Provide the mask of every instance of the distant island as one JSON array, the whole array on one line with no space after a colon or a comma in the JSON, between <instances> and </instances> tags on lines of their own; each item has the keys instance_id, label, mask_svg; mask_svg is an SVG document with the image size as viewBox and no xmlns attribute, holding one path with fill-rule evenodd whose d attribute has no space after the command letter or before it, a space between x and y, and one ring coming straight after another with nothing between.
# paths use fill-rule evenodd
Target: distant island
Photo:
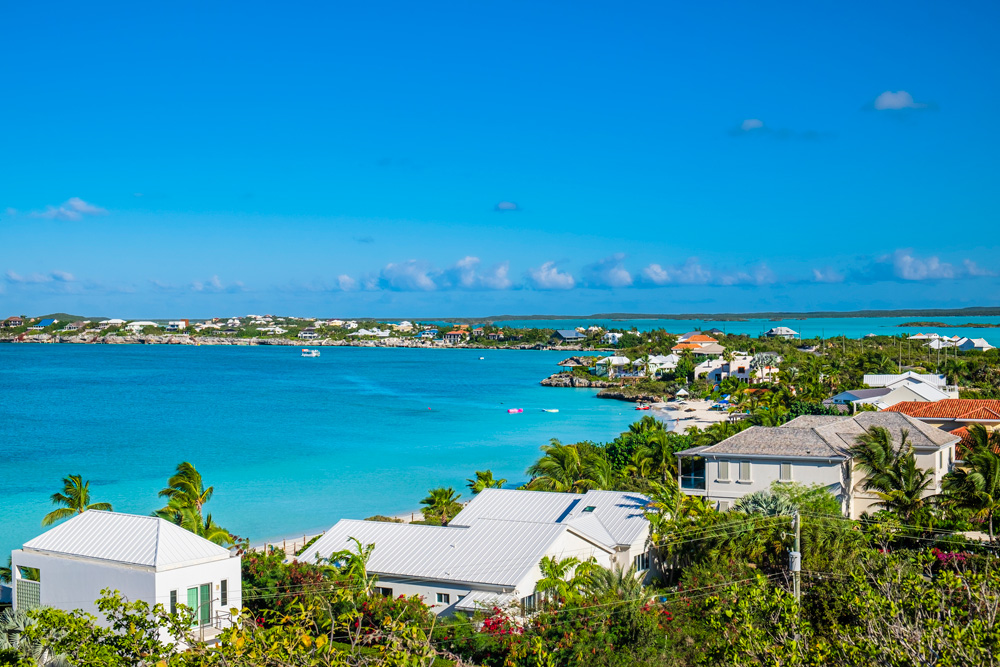
<instances>
[{"instance_id":1,"label":"distant island","mask_svg":"<svg viewBox=\"0 0 1000 667\"><path fill-rule=\"evenodd\" d=\"M1000 328L1000 323L975 323L973 322L961 324L953 324L931 321L916 321L914 322L908 322L896 325L898 327L923 327L946 328L950 327L963 328Z\"/></svg>"}]
</instances>

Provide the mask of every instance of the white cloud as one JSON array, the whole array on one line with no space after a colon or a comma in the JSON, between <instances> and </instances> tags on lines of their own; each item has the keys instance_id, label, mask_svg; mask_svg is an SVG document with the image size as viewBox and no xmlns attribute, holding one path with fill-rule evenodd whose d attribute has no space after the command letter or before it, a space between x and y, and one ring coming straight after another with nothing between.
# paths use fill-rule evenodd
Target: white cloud
<instances>
[{"instance_id":1,"label":"white cloud","mask_svg":"<svg viewBox=\"0 0 1000 667\"><path fill-rule=\"evenodd\" d=\"M508 276L509 272L509 262L503 262L484 272L479 271L480 259L472 256L468 256L458 261L451 269L446 272L450 279L449 284L467 289L491 289L502 290L507 289L512 285Z\"/></svg>"},{"instance_id":2,"label":"white cloud","mask_svg":"<svg viewBox=\"0 0 1000 667\"><path fill-rule=\"evenodd\" d=\"M905 91L885 91L878 96L874 101L873 105L875 110L890 110L917 109L926 108L927 104L915 102L911 94Z\"/></svg>"},{"instance_id":3,"label":"white cloud","mask_svg":"<svg viewBox=\"0 0 1000 667\"><path fill-rule=\"evenodd\" d=\"M624 254L618 253L588 266L584 269L588 286L597 287L629 287L633 282L632 275L623 267Z\"/></svg>"},{"instance_id":4,"label":"white cloud","mask_svg":"<svg viewBox=\"0 0 1000 667\"><path fill-rule=\"evenodd\" d=\"M380 274L380 282L385 288L403 291L435 291L438 287L435 281L431 276L432 270L428 263L415 260L408 260L401 263L389 263L382 270Z\"/></svg>"},{"instance_id":5,"label":"white cloud","mask_svg":"<svg viewBox=\"0 0 1000 667\"><path fill-rule=\"evenodd\" d=\"M68 283L75 282L76 278L70 273L63 271L52 271L46 274L36 273L25 275L18 274L12 270L8 270L5 275L6 282L13 284L31 285L36 284L43 284L55 282L62 283Z\"/></svg>"},{"instance_id":6,"label":"white cloud","mask_svg":"<svg viewBox=\"0 0 1000 667\"><path fill-rule=\"evenodd\" d=\"M506 201L499 201L495 206L495 212L516 212L521 210L518 204L514 202Z\"/></svg>"},{"instance_id":7,"label":"white cloud","mask_svg":"<svg viewBox=\"0 0 1000 667\"><path fill-rule=\"evenodd\" d=\"M236 281L230 284L224 284L218 275L214 275L206 281L193 281L189 286L190 291L201 293L232 293L244 291L244 285L241 281ZM157 284L158 287L166 287L161 284Z\"/></svg>"},{"instance_id":8,"label":"white cloud","mask_svg":"<svg viewBox=\"0 0 1000 667\"><path fill-rule=\"evenodd\" d=\"M966 274L973 277L981 277L996 276L997 272L978 266L977 263L969 259L965 259L963 262Z\"/></svg>"},{"instance_id":9,"label":"white cloud","mask_svg":"<svg viewBox=\"0 0 1000 667\"><path fill-rule=\"evenodd\" d=\"M719 276L718 283L725 286L744 285L759 285L773 284L776 280L774 274L766 264L761 263L747 271L737 271L723 274Z\"/></svg>"},{"instance_id":10,"label":"white cloud","mask_svg":"<svg viewBox=\"0 0 1000 667\"><path fill-rule=\"evenodd\" d=\"M892 259L893 272L896 277L908 281L914 281L955 278L956 273L955 268L949 263L940 261L937 256L923 258L915 257L911 250L897 250Z\"/></svg>"},{"instance_id":11,"label":"white cloud","mask_svg":"<svg viewBox=\"0 0 1000 667\"><path fill-rule=\"evenodd\" d=\"M835 269L828 267L821 269L815 268L812 270L814 281L822 283L839 283L844 281L844 275Z\"/></svg>"},{"instance_id":12,"label":"white cloud","mask_svg":"<svg viewBox=\"0 0 1000 667\"><path fill-rule=\"evenodd\" d=\"M343 274L337 277L338 287L341 291L354 291L358 289L359 285L358 281L345 274Z\"/></svg>"},{"instance_id":13,"label":"white cloud","mask_svg":"<svg viewBox=\"0 0 1000 667\"><path fill-rule=\"evenodd\" d=\"M554 290L563 290L572 289L575 285L575 281L571 274L559 271L554 261L549 261L544 263L539 267L529 270L529 277L534 287L539 289Z\"/></svg>"},{"instance_id":14,"label":"white cloud","mask_svg":"<svg viewBox=\"0 0 1000 667\"><path fill-rule=\"evenodd\" d=\"M755 118L753 119L747 119L742 122L740 128L745 132L763 128L765 124L760 120Z\"/></svg>"},{"instance_id":15,"label":"white cloud","mask_svg":"<svg viewBox=\"0 0 1000 667\"><path fill-rule=\"evenodd\" d=\"M87 202L78 197L72 197L59 206L49 206L43 211L32 212L31 217L43 219L64 220L76 221L81 219L86 216L107 214L107 210Z\"/></svg>"},{"instance_id":16,"label":"white cloud","mask_svg":"<svg viewBox=\"0 0 1000 667\"><path fill-rule=\"evenodd\" d=\"M656 263L650 264L642 270L642 275L647 281L660 286L670 284L708 284L712 278L712 272L701 265L697 257L689 257L682 266L666 267Z\"/></svg>"},{"instance_id":17,"label":"white cloud","mask_svg":"<svg viewBox=\"0 0 1000 667\"><path fill-rule=\"evenodd\" d=\"M53 280L60 282L74 282L75 280L74 275L68 272L60 271L52 271L50 274Z\"/></svg>"}]
</instances>

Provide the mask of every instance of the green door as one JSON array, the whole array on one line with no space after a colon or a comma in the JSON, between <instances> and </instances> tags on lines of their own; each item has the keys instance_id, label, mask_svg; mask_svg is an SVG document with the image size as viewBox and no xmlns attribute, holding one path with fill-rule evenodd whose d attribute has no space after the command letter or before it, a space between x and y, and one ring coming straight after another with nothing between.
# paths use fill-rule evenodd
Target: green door
<instances>
[{"instance_id":1,"label":"green door","mask_svg":"<svg viewBox=\"0 0 1000 667\"><path fill-rule=\"evenodd\" d=\"M193 614L192 621L192 625L197 625L198 612L199 608L198 601L198 588L187 588L187 606Z\"/></svg>"},{"instance_id":2,"label":"green door","mask_svg":"<svg viewBox=\"0 0 1000 667\"><path fill-rule=\"evenodd\" d=\"M211 584L203 584L200 588L200 602L201 606L199 615L200 625L205 626L210 625L211 613Z\"/></svg>"}]
</instances>

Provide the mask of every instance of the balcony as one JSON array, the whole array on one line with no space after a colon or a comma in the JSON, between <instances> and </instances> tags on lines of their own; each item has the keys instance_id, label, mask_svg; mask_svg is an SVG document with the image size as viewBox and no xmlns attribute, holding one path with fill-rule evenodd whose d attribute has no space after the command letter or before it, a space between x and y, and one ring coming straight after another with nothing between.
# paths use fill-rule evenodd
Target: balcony
<instances>
[{"instance_id":1,"label":"balcony","mask_svg":"<svg viewBox=\"0 0 1000 667\"><path fill-rule=\"evenodd\" d=\"M706 491L706 477L703 470L701 474L695 474L681 475L679 479L680 488L685 491Z\"/></svg>"}]
</instances>

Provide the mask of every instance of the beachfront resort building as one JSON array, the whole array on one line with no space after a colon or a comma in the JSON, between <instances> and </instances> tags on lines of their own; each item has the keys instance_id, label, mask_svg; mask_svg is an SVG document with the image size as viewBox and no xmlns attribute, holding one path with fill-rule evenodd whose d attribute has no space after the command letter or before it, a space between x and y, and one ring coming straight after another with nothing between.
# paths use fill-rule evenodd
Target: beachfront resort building
<instances>
[{"instance_id":1,"label":"beachfront resort building","mask_svg":"<svg viewBox=\"0 0 1000 667\"><path fill-rule=\"evenodd\" d=\"M891 412L863 412L853 416L801 416L779 427L753 426L714 445L695 447L677 453L680 489L686 494L704 497L713 502L720 511L729 509L736 500L751 493L769 489L773 483L817 484L826 487L841 501L844 512L853 519L871 510L879 498L862 490L863 474L853 466L849 449L858 437L874 427L886 427L898 444L904 429L913 444L918 467L933 470L933 482L925 495L940 493L942 477L951 469L956 457L955 447L959 437L902 414Z\"/></svg>"},{"instance_id":2,"label":"beachfront resort building","mask_svg":"<svg viewBox=\"0 0 1000 667\"><path fill-rule=\"evenodd\" d=\"M311 547L306 557L315 563L339 551L355 548L350 538L374 545L367 571L378 576L379 592L387 596L420 595L436 614L451 614L457 611L471 612L480 607L521 605L529 613L541 598L534 588L542 576L539 564L544 557L559 559L574 557L584 562L592 557L603 567L629 569L633 564L644 580L650 577L650 558L646 546L650 526L642 511L650 500L641 494L592 490L583 495L488 488L475 496L446 527L369 521L341 520Z\"/></svg>"},{"instance_id":3,"label":"beachfront resort building","mask_svg":"<svg viewBox=\"0 0 1000 667\"><path fill-rule=\"evenodd\" d=\"M233 555L226 549L161 518L93 510L88 510L48 530L12 552L13 604L16 609L47 606L69 611L78 609L104 620L95 603L105 588L117 590L130 601L143 600L151 605L159 603L169 610L184 604L195 613L193 623L200 637L210 639L232 624L230 608L242 608L241 583L241 558ZM170 639L163 628L160 639Z\"/></svg>"}]
</instances>

